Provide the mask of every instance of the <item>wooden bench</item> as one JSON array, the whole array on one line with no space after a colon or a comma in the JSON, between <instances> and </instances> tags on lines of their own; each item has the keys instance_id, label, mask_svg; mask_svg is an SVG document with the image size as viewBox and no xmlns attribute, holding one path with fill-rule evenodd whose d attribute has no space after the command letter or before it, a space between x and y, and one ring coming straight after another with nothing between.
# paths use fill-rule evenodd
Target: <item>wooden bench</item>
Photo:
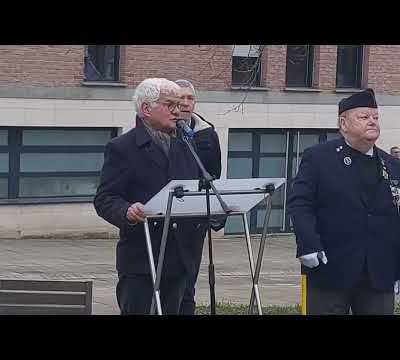
<instances>
[{"instance_id":1,"label":"wooden bench","mask_svg":"<svg viewBox=\"0 0 400 360\"><path fill-rule=\"evenodd\" d=\"M54 280L50 281L46 280L12 280L0 279L0 315L90 315L92 311L92 281L62 281Z\"/></svg>"}]
</instances>

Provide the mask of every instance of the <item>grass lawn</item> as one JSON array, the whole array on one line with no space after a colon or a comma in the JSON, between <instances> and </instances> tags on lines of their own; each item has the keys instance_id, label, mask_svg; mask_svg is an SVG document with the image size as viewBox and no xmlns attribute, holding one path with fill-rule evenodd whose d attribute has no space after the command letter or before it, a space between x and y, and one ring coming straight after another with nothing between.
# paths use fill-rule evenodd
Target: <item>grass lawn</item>
<instances>
[{"instance_id":1,"label":"grass lawn","mask_svg":"<svg viewBox=\"0 0 400 360\"><path fill-rule=\"evenodd\" d=\"M216 303L216 315L247 315L248 305L240 304L235 304L227 302ZM299 304L292 306L267 306L263 307L263 315L301 315L301 308ZM209 305L198 305L196 308L196 315L210 315L210 310ZM400 304L398 304L395 310L395 315L400 315Z\"/></svg>"}]
</instances>

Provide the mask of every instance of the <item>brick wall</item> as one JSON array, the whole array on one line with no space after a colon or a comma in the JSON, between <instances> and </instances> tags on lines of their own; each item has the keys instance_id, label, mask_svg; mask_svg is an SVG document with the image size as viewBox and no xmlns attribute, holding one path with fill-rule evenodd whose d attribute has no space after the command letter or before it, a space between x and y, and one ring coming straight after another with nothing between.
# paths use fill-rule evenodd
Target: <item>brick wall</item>
<instances>
[{"instance_id":1,"label":"brick wall","mask_svg":"<svg viewBox=\"0 0 400 360\"><path fill-rule=\"evenodd\" d=\"M226 90L230 88L231 82L231 66L232 46L226 45L184 45L186 46L164 45L159 46L153 45L141 45L139 46L128 46L126 50L126 81L130 87L133 87L146 78L151 77L165 77L172 80L183 78L192 82L196 88L204 90Z\"/></svg>"},{"instance_id":2,"label":"brick wall","mask_svg":"<svg viewBox=\"0 0 400 360\"><path fill-rule=\"evenodd\" d=\"M139 82L148 77L164 77L174 80L180 78L189 79L199 90L230 90L231 85L232 45L131 45L121 47L121 82L127 83L129 88L135 87ZM80 87L83 79L84 45L18 45L16 46L0 46L0 85L19 86ZM378 94L400 95L400 45L395 45L365 46L365 61L364 84L374 88ZM265 47L262 85L279 92L285 88L286 74L286 45L269 45ZM337 45L332 45L315 46L314 85L325 92L333 92L336 86Z\"/></svg>"},{"instance_id":3,"label":"brick wall","mask_svg":"<svg viewBox=\"0 0 400 360\"><path fill-rule=\"evenodd\" d=\"M314 47L314 70L313 83L315 87L324 90L334 90L336 85L336 70L337 46L330 46L323 45ZM278 91L283 90L286 86L286 54L287 45L272 45L267 47L267 57L266 80L266 86L273 91Z\"/></svg>"},{"instance_id":4,"label":"brick wall","mask_svg":"<svg viewBox=\"0 0 400 360\"><path fill-rule=\"evenodd\" d=\"M266 47L267 54L266 67L266 87L267 87L273 90L281 90L285 88L286 78L286 45L272 45Z\"/></svg>"},{"instance_id":5,"label":"brick wall","mask_svg":"<svg viewBox=\"0 0 400 360\"><path fill-rule=\"evenodd\" d=\"M333 45L326 45L322 46L319 46L319 59L318 70L319 88L323 90L334 90L336 86L336 72L337 50L337 46Z\"/></svg>"},{"instance_id":6,"label":"brick wall","mask_svg":"<svg viewBox=\"0 0 400 360\"><path fill-rule=\"evenodd\" d=\"M396 95L400 95L400 45L380 45L378 46L369 46L368 67L368 73L367 82L368 86L374 88L377 94Z\"/></svg>"},{"instance_id":7,"label":"brick wall","mask_svg":"<svg viewBox=\"0 0 400 360\"><path fill-rule=\"evenodd\" d=\"M84 46L34 45L16 46L12 46L0 46L0 85L25 86L40 86L59 87L63 86L67 87L76 86L80 86L83 79Z\"/></svg>"}]
</instances>

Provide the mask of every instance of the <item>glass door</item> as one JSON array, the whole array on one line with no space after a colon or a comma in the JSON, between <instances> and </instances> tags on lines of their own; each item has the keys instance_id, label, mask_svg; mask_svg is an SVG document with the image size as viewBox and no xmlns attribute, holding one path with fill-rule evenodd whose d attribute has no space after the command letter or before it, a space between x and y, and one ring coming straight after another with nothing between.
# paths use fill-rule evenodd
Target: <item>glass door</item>
<instances>
[{"instance_id":1,"label":"glass door","mask_svg":"<svg viewBox=\"0 0 400 360\"><path fill-rule=\"evenodd\" d=\"M296 175L301 162L301 158L304 150L311 146L328 141L339 136L338 130L316 129L232 129L229 134L228 153L228 165L227 178L248 178L256 177L275 178L286 178L286 184L275 192L272 198L272 205L269 223L269 232L287 232L292 230L291 222L287 212L287 199L292 182ZM248 219L251 233L261 233L265 214L265 205L263 201L248 214ZM227 222L225 229L226 234L242 233L244 229L240 217L230 217Z\"/></svg>"}]
</instances>

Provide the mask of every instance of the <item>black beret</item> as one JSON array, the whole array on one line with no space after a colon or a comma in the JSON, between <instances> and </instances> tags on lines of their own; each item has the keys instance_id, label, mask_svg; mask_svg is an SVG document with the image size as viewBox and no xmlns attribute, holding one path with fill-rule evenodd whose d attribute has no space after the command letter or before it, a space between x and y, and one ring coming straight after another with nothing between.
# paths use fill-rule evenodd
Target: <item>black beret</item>
<instances>
[{"instance_id":1,"label":"black beret","mask_svg":"<svg viewBox=\"0 0 400 360\"><path fill-rule=\"evenodd\" d=\"M376 101L375 96L373 89L369 88L361 92L354 94L347 98L343 98L339 103L339 107L338 111L339 115L345 111L355 108L360 107L378 108Z\"/></svg>"}]
</instances>

